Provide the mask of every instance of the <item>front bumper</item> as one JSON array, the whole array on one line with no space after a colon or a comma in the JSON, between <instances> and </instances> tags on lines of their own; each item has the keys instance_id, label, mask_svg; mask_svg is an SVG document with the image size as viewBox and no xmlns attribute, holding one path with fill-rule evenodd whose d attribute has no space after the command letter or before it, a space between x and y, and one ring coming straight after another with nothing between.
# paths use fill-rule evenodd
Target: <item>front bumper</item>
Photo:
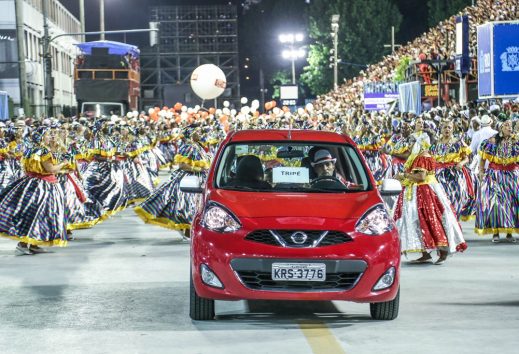
<instances>
[{"instance_id":1,"label":"front bumper","mask_svg":"<svg viewBox=\"0 0 519 354\"><path fill-rule=\"evenodd\" d=\"M221 234L202 228L195 219L193 225L191 255L193 281L197 294L204 298L223 300L342 300L358 302L381 302L393 300L397 294L399 282L400 246L396 229L379 236L368 236L348 231L353 241L338 245L312 248L286 248L249 241L244 239L249 232L259 228L280 228L280 224L255 220L242 220L243 225L255 223L248 228L244 227L234 234ZM291 287L295 282L285 282L286 287L281 284L272 285L268 280L274 262L326 263L326 278L338 286L323 287L324 283L312 282L311 286L298 289ZM224 285L223 290L208 286L201 281L200 264L206 264L216 275ZM379 279L391 266L397 269L393 286L380 291L372 290ZM353 221L341 221L320 226L324 229L340 230L353 230ZM300 224L293 228L306 228ZM291 226L284 225L285 230Z\"/></svg>"}]
</instances>

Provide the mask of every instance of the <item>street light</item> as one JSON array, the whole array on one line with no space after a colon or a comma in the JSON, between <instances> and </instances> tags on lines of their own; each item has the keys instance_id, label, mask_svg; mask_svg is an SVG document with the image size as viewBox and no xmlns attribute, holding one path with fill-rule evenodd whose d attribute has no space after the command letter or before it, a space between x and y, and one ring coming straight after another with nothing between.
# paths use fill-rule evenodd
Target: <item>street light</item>
<instances>
[{"instance_id":1,"label":"street light","mask_svg":"<svg viewBox=\"0 0 519 354\"><path fill-rule=\"evenodd\" d=\"M291 60L292 68L292 83L294 86L296 82L295 79L295 61L296 59L305 57L306 54L304 50L301 48L298 49L294 48L294 44L302 42L304 39L304 35L301 33L290 33L284 34L279 35L279 39L281 43L289 45L289 49L282 52L283 58Z\"/></svg>"},{"instance_id":2,"label":"street light","mask_svg":"<svg viewBox=\"0 0 519 354\"><path fill-rule=\"evenodd\" d=\"M338 52L337 54L338 48L338 40L339 22L340 16L339 14L335 14L331 16L331 27L332 31L331 35L333 39L334 43L333 57L334 79L334 90L337 90L338 86Z\"/></svg>"}]
</instances>

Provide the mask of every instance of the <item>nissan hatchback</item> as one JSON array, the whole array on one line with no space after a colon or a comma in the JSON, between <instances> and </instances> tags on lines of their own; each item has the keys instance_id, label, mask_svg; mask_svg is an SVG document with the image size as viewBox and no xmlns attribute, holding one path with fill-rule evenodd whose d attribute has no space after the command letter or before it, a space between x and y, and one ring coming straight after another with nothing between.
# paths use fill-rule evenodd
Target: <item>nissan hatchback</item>
<instances>
[{"instance_id":1,"label":"nissan hatchback","mask_svg":"<svg viewBox=\"0 0 519 354\"><path fill-rule=\"evenodd\" d=\"M380 320L391 320L397 318L399 306L400 247L398 234L393 221L380 195L396 195L401 191L398 181L389 181L379 190L360 152L349 137L334 133L317 131L253 130L230 133L220 146L205 183L192 176L185 177L181 182L183 192L202 193L201 204L192 224L191 238L190 315L193 320L209 320L215 317L215 300L343 300L370 304L371 317Z\"/></svg>"}]
</instances>

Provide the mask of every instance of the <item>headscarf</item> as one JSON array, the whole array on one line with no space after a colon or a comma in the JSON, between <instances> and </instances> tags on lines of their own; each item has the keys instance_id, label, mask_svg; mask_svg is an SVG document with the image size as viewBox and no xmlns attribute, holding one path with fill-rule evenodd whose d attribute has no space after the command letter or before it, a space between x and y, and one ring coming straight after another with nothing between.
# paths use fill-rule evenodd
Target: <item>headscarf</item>
<instances>
[{"instance_id":1,"label":"headscarf","mask_svg":"<svg viewBox=\"0 0 519 354\"><path fill-rule=\"evenodd\" d=\"M45 134L50 128L46 126L40 126L32 132L31 139L34 144L37 145L41 144L42 139Z\"/></svg>"},{"instance_id":2,"label":"headscarf","mask_svg":"<svg viewBox=\"0 0 519 354\"><path fill-rule=\"evenodd\" d=\"M412 133L410 139L413 139L415 141L411 149L411 153L404 166L406 170L410 168L418 155L423 152L428 150L431 147L429 135L423 132L414 133Z\"/></svg>"}]
</instances>

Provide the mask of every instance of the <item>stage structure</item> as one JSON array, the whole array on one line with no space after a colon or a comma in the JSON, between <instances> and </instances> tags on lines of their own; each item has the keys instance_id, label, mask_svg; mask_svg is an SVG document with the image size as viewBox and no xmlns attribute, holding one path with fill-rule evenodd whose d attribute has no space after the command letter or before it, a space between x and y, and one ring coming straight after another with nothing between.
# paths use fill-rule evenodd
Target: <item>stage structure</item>
<instances>
[{"instance_id":1,"label":"stage structure","mask_svg":"<svg viewBox=\"0 0 519 354\"><path fill-rule=\"evenodd\" d=\"M227 83L225 92L218 98L218 107L224 99L238 104L240 99L239 72L237 7L233 5L216 5L212 6L160 6L150 7L150 26L160 28L157 37L152 39L151 47L143 49L141 53L141 82L143 109L153 106L173 106L177 101L194 106L202 101L195 95L190 86L190 78L194 69L203 64L213 64L222 69L225 74ZM213 101L204 103L206 107L214 105Z\"/></svg>"}]
</instances>

